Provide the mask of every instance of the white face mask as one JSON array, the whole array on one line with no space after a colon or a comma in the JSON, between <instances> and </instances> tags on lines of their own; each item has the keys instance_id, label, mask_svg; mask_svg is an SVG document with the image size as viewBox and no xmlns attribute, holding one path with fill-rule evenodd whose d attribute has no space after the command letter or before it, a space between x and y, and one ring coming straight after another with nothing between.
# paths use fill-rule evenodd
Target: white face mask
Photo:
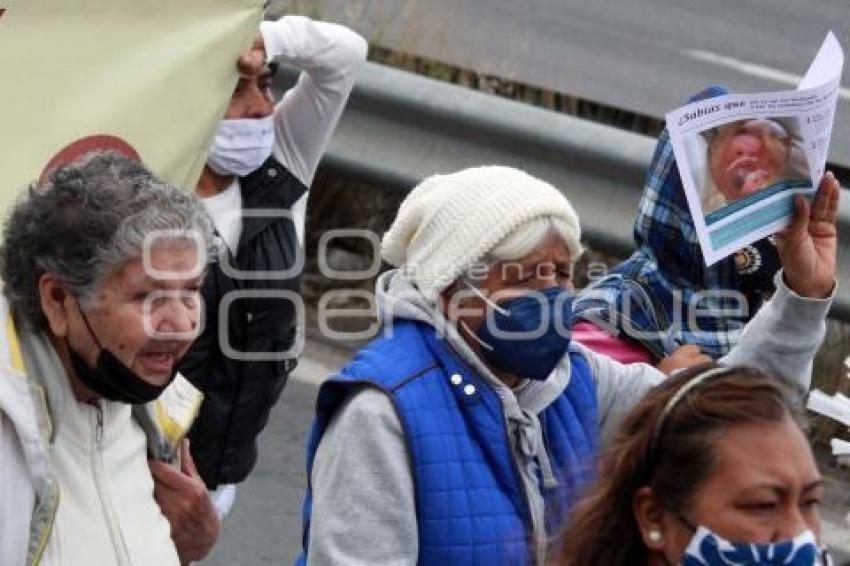
<instances>
[{"instance_id":1,"label":"white face mask","mask_svg":"<svg viewBox=\"0 0 850 566\"><path fill-rule=\"evenodd\" d=\"M241 177L246 176L260 167L271 154L275 136L273 115L262 118L223 120L218 124L213 144L208 157L207 163L211 169L220 175L233 175Z\"/></svg>"},{"instance_id":2,"label":"white face mask","mask_svg":"<svg viewBox=\"0 0 850 566\"><path fill-rule=\"evenodd\" d=\"M730 542L702 526L697 529L686 550L680 564L686 566L724 566L728 565L759 566L787 565L792 566L826 566L832 563L823 549L819 548L812 530L805 530L790 540L763 544L751 543Z\"/></svg>"}]
</instances>

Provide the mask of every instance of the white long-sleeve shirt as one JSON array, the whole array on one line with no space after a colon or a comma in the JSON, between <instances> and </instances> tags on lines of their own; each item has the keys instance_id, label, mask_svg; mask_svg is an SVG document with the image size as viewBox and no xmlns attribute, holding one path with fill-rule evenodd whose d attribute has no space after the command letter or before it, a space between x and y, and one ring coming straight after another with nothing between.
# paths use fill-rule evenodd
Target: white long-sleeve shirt
<instances>
[{"instance_id":1,"label":"white long-sleeve shirt","mask_svg":"<svg viewBox=\"0 0 850 566\"><path fill-rule=\"evenodd\" d=\"M347 28L336 24L314 21L306 17L290 15L275 21L264 21L260 27L268 59L292 66L302 71L296 85L285 93L275 107L274 113L275 131L274 157L309 189L321 157L326 149L354 84L357 71L366 58L368 46L364 38ZM240 232L224 226L224 220L232 220L232 213L226 208L241 208L241 194L238 178L224 192L212 198L228 202L224 207L208 208L219 232L227 237L229 246L235 251ZM303 245L307 196L306 192L291 209L299 242Z\"/></svg>"}]
</instances>

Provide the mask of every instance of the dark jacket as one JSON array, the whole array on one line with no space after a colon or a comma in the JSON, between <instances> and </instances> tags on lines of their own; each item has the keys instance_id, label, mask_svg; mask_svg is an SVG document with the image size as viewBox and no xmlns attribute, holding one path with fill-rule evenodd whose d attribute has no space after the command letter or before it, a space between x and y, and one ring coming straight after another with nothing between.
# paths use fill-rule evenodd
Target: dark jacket
<instances>
[{"instance_id":1,"label":"dark jacket","mask_svg":"<svg viewBox=\"0 0 850 566\"><path fill-rule=\"evenodd\" d=\"M206 327L181 363L180 371L206 395L199 416L190 434L192 456L200 474L211 490L222 484L242 482L254 467L257 457L257 437L267 423L270 411L280 396L289 373L296 364L294 352L288 352L296 343L296 304L300 304L300 276L303 262L296 259L301 252L289 210L308 189L274 158L270 158L262 167L240 180L243 202L243 226L235 259L227 249L218 262L211 265L202 287L206 310Z\"/></svg>"}]
</instances>

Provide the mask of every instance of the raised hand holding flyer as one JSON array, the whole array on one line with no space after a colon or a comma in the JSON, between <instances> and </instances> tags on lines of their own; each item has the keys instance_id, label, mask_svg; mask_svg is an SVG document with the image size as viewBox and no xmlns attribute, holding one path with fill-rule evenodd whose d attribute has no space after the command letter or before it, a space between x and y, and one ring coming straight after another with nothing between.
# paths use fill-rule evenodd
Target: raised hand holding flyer
<instances>
[{"instance_id":1,"label":"raised hand holding flyer","mask_svg":"<svg viewBox=\"0 0 850 566\"><path fill-rule=\"evenodd\" d=\"M813 195L824 173L844 60L843 50L831 31L796 91L750 94L729 94L692 103L666 114L666 121L677 163L706 264L710 265L748 245L786 227L792 218L794 194Z\"/></svg>"}]
</instances>

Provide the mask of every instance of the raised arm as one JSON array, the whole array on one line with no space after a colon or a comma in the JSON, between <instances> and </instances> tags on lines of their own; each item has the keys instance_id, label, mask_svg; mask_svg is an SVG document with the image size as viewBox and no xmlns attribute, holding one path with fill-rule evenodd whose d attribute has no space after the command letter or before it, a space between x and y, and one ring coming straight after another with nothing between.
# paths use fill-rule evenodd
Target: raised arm
<instances>
[{"instance_id":1,"label":"raised arm","mask_svg":"<svg viewBox=\"0 0 850 566\"><path fill-rule=\"evenodd\" d=\"M777 234L777 246L784 269L777 276L777 290L773 298L764 305L746 327L735 347L718 362L724 365L740 365L760 368L768 373L785 377L795 382L805 391L809 388L813 358L824 337L826 316L834 295L837 241L836 223L840 188L832 173L824 177L812 207L804 197L797 197L795 216L791 226ZM597 381L600 425L604 436L617 426L620 420L649 388L665 377L653 367L643 364L623 365L581 347Z\"/></svg>"},{"instance_id":2,"label":"raised arm","mask_svg":"<svg viewBox=\"0 0 850 566\"><path fill-rule=\"evenodd\" d=\"M262 22L260 29L268 61L275 60L294 67L302 71L295 87L286 92L275 108L276 140L274 154L299 180L309 187L319 161L325 150L354 84L357 72L366 58L368 44L362 37L345 27L335 24L314 21L303 16L285 16L279 20Z\"/></svg>"},{"instance_id":3,"label":"raised arm","mask_svg":"<svg viewBox=\"0 0 850 566\"><path fill-rule=\"evenodd\" d=\"M794 221L788 228L776 235L777 248L784 269L777 275L777 290L772 300L767 303L747 326L735 348L720 361L724 364L754 366L773 374L782 375L794 381L804 390L809 390L812 360L825 335L825 318L832 301L836 284L835 278L837 241L836 223L840 190L838 183L831 172L825 175L812 205L804 197L797 195Z\"/></svg>"}]
</instances>

